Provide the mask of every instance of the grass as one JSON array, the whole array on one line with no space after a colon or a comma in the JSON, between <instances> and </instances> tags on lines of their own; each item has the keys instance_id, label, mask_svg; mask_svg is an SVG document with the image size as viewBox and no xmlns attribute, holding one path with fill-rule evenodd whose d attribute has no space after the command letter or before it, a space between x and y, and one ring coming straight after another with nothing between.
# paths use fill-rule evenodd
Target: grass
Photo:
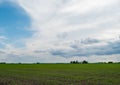
<instances>
[{"instance_id":1,"label":"grass","mask_svg":"<svg viewBox=\"0 0 120 85\"><path fill-rule=\"evenodd\" d=\"M120 85L120 64L0 64L0 85Z\"/></svg>"}]
</instances>

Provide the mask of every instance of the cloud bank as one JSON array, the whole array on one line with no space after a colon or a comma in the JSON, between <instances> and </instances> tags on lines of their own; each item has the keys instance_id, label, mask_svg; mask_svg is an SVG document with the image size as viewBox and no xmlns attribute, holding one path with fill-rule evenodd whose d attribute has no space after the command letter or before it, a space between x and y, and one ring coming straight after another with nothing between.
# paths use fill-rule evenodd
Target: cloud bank
<instances>
[{"instance_id":1,"label":"cloud bank","mask_svg":"<svg viewBox=\"0 0 120 85\"><path fill-rule=\"evenodd\" d=\"M17 0L12 0L13 3L16 4L25 10L25 11L31 19L31 25L28 29L33 32L32 37L24 39L21 41L24 45L24 47L20 48L16 48L14 45L7 43L4 49L1 49L0 54L7 57L3 57L5 61L12 62L16 62L14 61L21 62L68 62L71 60L81 60L85 59L91 61L89 62L104 61L120 61L120 57L119 59L120 53L120 41L119 37L120 29L120 23L119 25L120 19L120 1L118 0L65 0Z\"/></svg>"}]
</instances>

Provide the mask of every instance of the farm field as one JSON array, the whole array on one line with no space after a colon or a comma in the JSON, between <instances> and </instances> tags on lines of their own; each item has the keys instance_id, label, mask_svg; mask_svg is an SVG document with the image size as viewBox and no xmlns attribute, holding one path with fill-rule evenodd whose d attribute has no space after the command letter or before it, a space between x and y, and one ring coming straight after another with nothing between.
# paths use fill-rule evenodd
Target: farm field
<instances>
[{"instance_id":1,"label":"farm field","mask_svg":"<svg viewBox=\"0 0 120 85\"><path fill-rule=\"evenodd\" d=\"M120 85L120 64L0 64L0 85Z\"/></svg>"}]
</instances>

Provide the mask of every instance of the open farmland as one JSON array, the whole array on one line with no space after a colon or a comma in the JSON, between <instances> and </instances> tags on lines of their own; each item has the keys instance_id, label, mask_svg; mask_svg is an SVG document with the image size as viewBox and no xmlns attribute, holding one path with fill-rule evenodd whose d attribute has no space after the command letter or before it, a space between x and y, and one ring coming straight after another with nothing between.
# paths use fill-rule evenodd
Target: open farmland
<instances>
[{"instance_id":1,"label":"open farmland","mask_svg":"<svg viewBox=\"0 0 120 85\"><path fill-rule=\"evenodd\" d=\"M120 85L120 64L0 64L0 85Z\"/></svg>"}]
</instances>

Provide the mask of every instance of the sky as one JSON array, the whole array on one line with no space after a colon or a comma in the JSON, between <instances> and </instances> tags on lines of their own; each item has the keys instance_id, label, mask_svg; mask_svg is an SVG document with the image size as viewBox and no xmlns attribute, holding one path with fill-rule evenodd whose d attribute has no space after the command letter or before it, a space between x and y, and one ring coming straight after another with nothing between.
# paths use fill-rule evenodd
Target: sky
<instances>
[{"instance_id":1,"label":"sky","mask_svg":"<svg viewBox=\"0 0 120 85\"><path fill-rule=\"evenodd\" d=\"M75 60L81 61L86 60L90 62L106 62L111 61L116 62L120 62L120 0L0 0L0 62L17 63L21 62L24 63L33 63L37 62L44 63L66 63Z\"/></svg>"}]
</instances>

